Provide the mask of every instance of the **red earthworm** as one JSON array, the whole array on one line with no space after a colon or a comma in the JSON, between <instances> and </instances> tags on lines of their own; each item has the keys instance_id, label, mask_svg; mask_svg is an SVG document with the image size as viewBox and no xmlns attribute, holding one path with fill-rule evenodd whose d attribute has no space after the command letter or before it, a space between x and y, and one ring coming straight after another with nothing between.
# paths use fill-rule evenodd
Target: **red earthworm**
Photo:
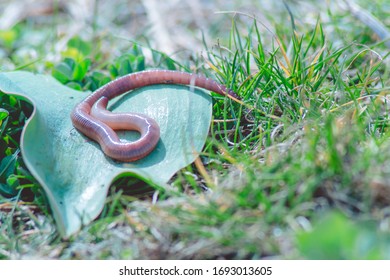
<instances>
[{"instance_id":1,"label":"red earthworm","mask_svg":"<svg viewBox=\"0 0 390 280\"><path fill-rule=\"evenodd\" d=\"M105 109L108 101L113 98L129 91L135 89L149 85L160 84L179 84L200 87L231 98L239 101L239 97L231 90L213 80L194 74L184 72L164 70L150 70L130 74L116 79L98 89L77 105L73 110L71 114L71 119L73 124L79 131L93 140L99 143L103 151L108 157L125 162L129 162L138 160L149 154L155 147L159 141L160 131L158 124L153 119L142 114L134 113L113 113ZM133 130L138 131L141 135L140 139L133 142L122 142L114 130L120 130Z\"/></svg>"}]
</instances>

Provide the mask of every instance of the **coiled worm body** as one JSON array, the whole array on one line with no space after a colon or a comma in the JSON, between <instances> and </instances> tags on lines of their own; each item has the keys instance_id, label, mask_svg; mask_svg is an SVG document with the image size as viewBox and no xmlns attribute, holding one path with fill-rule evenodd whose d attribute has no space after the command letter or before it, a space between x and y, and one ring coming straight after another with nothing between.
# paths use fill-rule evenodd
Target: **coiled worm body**
<instances>
[{"instance_id":1,"label":"coiled worm body","mask_svg":"<svg viewBox=\"0 0 390 280\"><path fill-rule=\"evenodd\" d=\"M112 113L106 109L109 100L129 91L145 86L157 84L178 84L195 86L209 90L222 95L229 96L233 99L239 99L237 95L231 90L213 80L194 74L184 72L164 70L149 70L126 75L110 82L94 92L76 106L71 113L71 119L75 128L88 137L99 143L104 153L109 157L119 161L130 162L138 160L146 156L154 149L158 142L160 137L160 129L156 121L149 117L142 114L134 113ZM115 130L133 130L138 131L141 135L139 139L133 142L125 142L120 140Z\"/></svg>"}]
</instances>

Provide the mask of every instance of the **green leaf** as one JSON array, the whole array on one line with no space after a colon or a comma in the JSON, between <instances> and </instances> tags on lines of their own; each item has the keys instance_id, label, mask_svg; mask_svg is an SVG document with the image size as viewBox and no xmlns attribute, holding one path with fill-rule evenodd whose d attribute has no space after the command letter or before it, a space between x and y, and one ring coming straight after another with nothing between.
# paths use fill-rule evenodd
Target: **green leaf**
<instances>
[{"instance_id":1,"label":"green leaf","mask_svg":"<svg viewBox=\"0 0 390 280\"><path fill-rule=\"evenodd\" d=\"M52 74L56 79L62 83L66 83L66 82L71 80L73 76L73 70L67 63L63 62L61 62L53 69Z\"/></svg>"},{"instance_id":2,"label":"green leaf","mask_svg":"<svg viewBox=\"0 0 390 280\"><path fill-rule=\"evenodd\" d=\"M76 82L70 82L66 83L66 85L67 86L73 89L78 90L82 90L82 88L80 84Z\"/></svg>"},{"instance_id":3,"label":"green leaf","mask_svg":"<svg viewBox=\"0 0 390 280\"><path fill-rule=\"evenodd\" d=\"M99 72L92 72L92 75L87 76L86 79L90 89L95 90L111 81L110 77L104 75L103 73Z\"/></svg>"},{"instance_id":4,"label":"green leaf","mask_svg":"<svg viewBox=\"0 0 390 280\"><path fill-rule=\"evenodd\" d=\"M155 150L145 158L131 163L120 163L107 158L96 143L81 135L71 124L70 113L74 106L88 95L64 86L50 76L32 74L27 72L18 71L0 74L0 90L26 100L34 105L35 110L24 128L21 139L21 149L23 158L30 171L43 187L47 195L61 234L66 237L78 231L81 226L96 218L102 210L109 187L116 178L126 176L134 176L151 185L164 186L173 174L193 161L204 145L211 121L211 97L202 90L176 85L159 85L142 88L113 100L110 104L113 111L139 112L151 116L160 124L161 138ZM122 137L128 139L135 139L137 134L132 132L125 132Z\"/></svg>"},{"instance_id":5,"label":"green leaf","mask_svg":"<svg viewBox=\"0 0 390 280\"><path fill-rule=\"evenodd\" d=\"M90 63L91 65L91 61L90 59L86 59L82 61L81 61L75 65L73 72L73 80L80 81L82 81L86 74L89 69Z\"/></svg>"},{"instance_id":6,"label":"green leaf","mask_svg":"<svg viewBox=\"0 0 390 280\"><path fill-rule=\"evenodd\" d=\"M13 196L17 194L16 186L15 186L13 178L15 179L14 174L16 167L16 162L19 151L16 151L13 155L7 156L2 159L0 163L0 194L2 194L8 196ZM6 184L2 183L6 181Z\"/></svg>"},{"instance_id":7,"label":"green leaf","mask_svg":"<svg viewBox=\"0 0 390 280\"><path fill-rule=\"evenodd\" d=\"M0 163L0 179L1 181L5 181L7 177L14 173L17 156L18 152L15 152L13 155L7 156L2 159Z\"/></svg>"},{"instance_id":8,"label":"green leaf","mask_svg":"<svg viewBox=\"0 0 390 280\"><path fill-rule=\"evenodd\" d=\"M15 190L10 189L8 185L6 184L0 183L0 194L4 195L5 197L10 196L8 197L12 197L18 194L16 193L18 192L13 191Z\"/></svg>"},{"instance_id":9,"label":"green leaf","mask_svg":"<svg viewBox=\"0 0 390 280\"><path fill-rule=\"evenodd\" d=\"M67 44L68 48L70 48L78 50L83 56L87 56L91 53L92 49L92 45L89 43L76 36L69 40Z\"/></svg>"},{"instance_id":10,"label":"green leaf","mask_svg":"<svg viewBox=\"0 0 390 280\"><path fill-rule=\"evenodd\" d=\"M0 30L0 42L6 47L10 49L12 48L18 36L18 34L16 30L14 29L11 29L7 30Z\"/></svg>"},{"instance_id":11,"label":"green leaf","mask_svg":"<svg viewBox=\"0 0 390 280\"><path fill-rule=\"evenodd\" d=\"M122 76L133 72L132 65L131 67L130 60L126 59L122 59L120 62L120 64L118 70L119 75Z\"/></svg>"},{"instance_id":12,"label":"green leaf","mask_svg":"<svg viewBox=\"0 0 390 280\"><path fill-rule=\"evenodd\" d=\"M9 112L6 110L2 108L0 108L0 122L7 118L9 116Z\"/></svg>"},{"instance_id":13,"label":"green leaf","mask_svg":"<svg viewBox=\"0 0 390 280\"><path fill-rule=\"evenodd\" d=\"M2 136L3 132L4 131L8 121L9 112L6 110L2 108L0 108L0 137Z\"/></svg>"},{"instance_id":14,"label":"green leaf","mask_svg":"<svg viewBox=\"0 0 390 280\"><path fill-rule=\"evenodd\" d=\"M139 56L137 57L136 58L135 63L136 65L136 69L139 71L141 71L145 70L145 57L143 56Z\"/></svg>"}]
</instances>

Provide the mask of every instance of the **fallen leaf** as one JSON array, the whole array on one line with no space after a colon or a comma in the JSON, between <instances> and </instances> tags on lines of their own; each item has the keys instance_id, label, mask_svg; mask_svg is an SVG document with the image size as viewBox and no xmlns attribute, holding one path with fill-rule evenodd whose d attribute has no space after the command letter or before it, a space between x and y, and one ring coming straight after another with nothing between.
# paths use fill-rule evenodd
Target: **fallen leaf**
<instances>
[{"instance_id":1,"label":"fallen leaf","mask_svg":"<svg viewBox=\"0 0 390 280\"><path fill-rule=\"evenodd\" d=\"M34 107L34 111L24 128L21 139L21 150L24 161L30 171L43 187L47 196L61 235L67 237L77 232L81 226L87 224L97 217L103 208L108 190L114 180L122 176L134 176L152 185L164 186L177 171L193 162L203 147L207 136L211 120L211 97L203 90L177 85L157 85L142 88L121 96L111 102L109 108L115 112L137 112L147 114L159 123L161 131L161 138L155 150L145 158L131 163L120 163L105 156L101 150L99 145L80 134L73 126L70 119L70 112L76 104L86 97L87 93L73 90L61 84L50 76L32 74L28 72L16 71L17 72L0 73L0 90L30 102ZM138 138L136 132L122 132L121 137L129 140Z\"/></svg>"}]
</instances>

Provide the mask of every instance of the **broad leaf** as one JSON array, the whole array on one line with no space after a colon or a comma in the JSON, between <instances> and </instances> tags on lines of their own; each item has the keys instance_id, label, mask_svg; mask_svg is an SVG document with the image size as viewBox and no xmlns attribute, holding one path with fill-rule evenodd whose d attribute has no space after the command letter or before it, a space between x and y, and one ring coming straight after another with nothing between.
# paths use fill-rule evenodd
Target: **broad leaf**
<instances>
[{"instance_id":1,"label":"broad leaf","mask_svg":"<svg viewBox=\"0 0 390 280\"><path fill-rule=\"evenodd\" d=\"M131 163L119 163L105 156L98 145L80 134L72 125L70 118L70 112L76 104L86 97L87 93L76 91L62 85L50 76L32 74L27 72L18 71L0 74L0 90L6 93L12 94L33 104L35 110L24 128L21 141L21 151L26 165L45 190L61 234L66 237L78 231L80 227L97 217L103 208L108 189L113 180L121 176L134 176L152 185L164 186L174 173L192 162L203 147L208 132L211 119L211 100L209 95L202 90L176 85L159 85L142 88L117 98L110 103L112 111L139 112L151 116L160 124L161 138L155 150L144 159ZM121 137L128 139L137 139L136 132L124 132Z\"/></svg>"}]
</instances>

